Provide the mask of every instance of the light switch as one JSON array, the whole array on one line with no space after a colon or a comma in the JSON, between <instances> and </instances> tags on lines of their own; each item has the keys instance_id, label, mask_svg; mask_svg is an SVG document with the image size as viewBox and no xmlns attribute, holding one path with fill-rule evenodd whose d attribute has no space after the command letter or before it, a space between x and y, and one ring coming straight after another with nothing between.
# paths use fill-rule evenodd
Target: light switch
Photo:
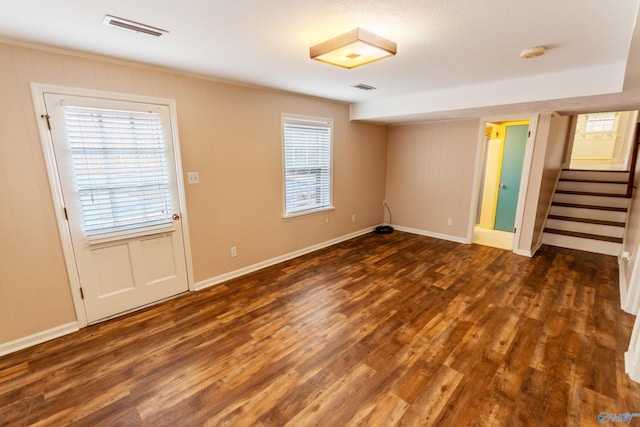
<instances>
[{"instance_id":1,"label":"light switch","mask_svg":"<svg viewBox=\"0 0 640 427\"><path fill-rule=\"evenodd\" d=\"M199 172L189 172L187 173L188 179L188 184L190 185L199 183Z\"/></svg>"}]
</instances>

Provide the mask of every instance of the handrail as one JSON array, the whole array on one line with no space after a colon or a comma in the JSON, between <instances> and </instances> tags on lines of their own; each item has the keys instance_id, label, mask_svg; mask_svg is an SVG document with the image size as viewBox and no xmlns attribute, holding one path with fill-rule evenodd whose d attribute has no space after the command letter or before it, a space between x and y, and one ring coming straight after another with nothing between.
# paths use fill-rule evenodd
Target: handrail
<instances>
[{"instance_id":1,"label":"handrail","mask_svg":"<svg viewBox=\"0 0 640 427\"><path fill-rule=\"evenodd\" d=\"M635 143L632 151L632 155L629 167L629 179L628 177L626 196L627 198L631 198L632 196L634 185L635 176L635 172L638 155L638 149L640 142L640 123L638 123L636 127L635 139Z\"/></svg>"}]
</instances>

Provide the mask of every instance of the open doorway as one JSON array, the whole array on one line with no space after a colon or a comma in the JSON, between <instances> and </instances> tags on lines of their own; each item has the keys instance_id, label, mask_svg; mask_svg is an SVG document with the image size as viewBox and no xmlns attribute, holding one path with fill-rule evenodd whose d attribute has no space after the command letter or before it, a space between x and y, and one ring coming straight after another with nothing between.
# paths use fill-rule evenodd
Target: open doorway
<instances>
[{"instance_id":1,"label":"open doorway","mask_svg":"<svg viewBox=\"0 0 640 427\"><path fill-rule=\"evenodd\" d=\"M625 171L629 170L630 153L633 146L634 133L638 117L638 111L623 111L621 112L607 112L584 114L578 115L575 120L569 168L580 170L598 170Z\"/></svg>"},{"instance_id":2,"label":"open doorway","mask_svg":"<svg viewBox=\"0 0 640 427\"><path fill-rule=\"evenodd\" d=\"M526 155L530 121L526 120L496 121L485 122L481 151L482 159L475 219L472 237L472 242L479 244L510 250L514 247L514 235L520 196L524 164Z\"/></svg>"}]
</instances>

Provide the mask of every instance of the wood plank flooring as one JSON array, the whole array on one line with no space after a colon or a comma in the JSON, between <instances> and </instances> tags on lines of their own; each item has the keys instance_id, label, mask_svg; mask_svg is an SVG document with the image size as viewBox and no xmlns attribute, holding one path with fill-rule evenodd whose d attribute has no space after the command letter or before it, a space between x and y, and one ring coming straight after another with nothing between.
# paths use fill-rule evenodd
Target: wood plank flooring
<instances>
[{"instance_id":1,"label":"wood plank flooring","mask_svg":"<svg viewBox=\"0 0 640 427\"><path fill-rule=\"evenodd\" d=\"M430 426L597 426L599 413L640 412L640 386L624 374L623 355L628 345L633 317L620 311L615 257L544 246L534 258L521 257L507 251L474 245L465 245L399 232L388 235L370 234L126 316L83 329L77 333L0 358L0 425L157 426Z\"/></svg>"}]
</instances>

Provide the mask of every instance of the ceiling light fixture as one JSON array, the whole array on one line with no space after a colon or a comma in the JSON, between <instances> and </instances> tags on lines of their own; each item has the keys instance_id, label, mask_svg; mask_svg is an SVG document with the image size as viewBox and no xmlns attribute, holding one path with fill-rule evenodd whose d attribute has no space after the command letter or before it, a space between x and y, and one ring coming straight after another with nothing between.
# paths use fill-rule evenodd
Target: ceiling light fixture
<instances>
[{"instance_id":1,"label":"ceiling light fixture","mask_svg":"<svg viewBox=\"0 0 640 427\"><path fill-rule=\"evenodd\" d=\"M166 30L154 27L144 24L110 15L105 15L103 20L103 24L113 26L138 32L158 37L169 32Z\"/></svg>"},{"instance_id":2,"label":"ceiling light fixture","mask_svg":"<svg viewBox=\"0 0 640 427\"><path fill-rule=\"evenodd\" d=\"M315 60L326 63L349 69L363 65L395 55L397 51L397 47L396 43L383 38L377 35L360 28L356 29L316 45L310 48L310 57Z\"/></svg>"},{"instance_id":3,"label":"ceiling light fixture","mask_svg":"<svg viewBox=\"0 0 640 427\"><path fill-rule=\"evenodd\" d=\"M546 52L546 48L543 46L536 46L538 47L534 47L522 50L520 53L520 57L526 59L542 56Z\"/></svg>"}]
</instances>

